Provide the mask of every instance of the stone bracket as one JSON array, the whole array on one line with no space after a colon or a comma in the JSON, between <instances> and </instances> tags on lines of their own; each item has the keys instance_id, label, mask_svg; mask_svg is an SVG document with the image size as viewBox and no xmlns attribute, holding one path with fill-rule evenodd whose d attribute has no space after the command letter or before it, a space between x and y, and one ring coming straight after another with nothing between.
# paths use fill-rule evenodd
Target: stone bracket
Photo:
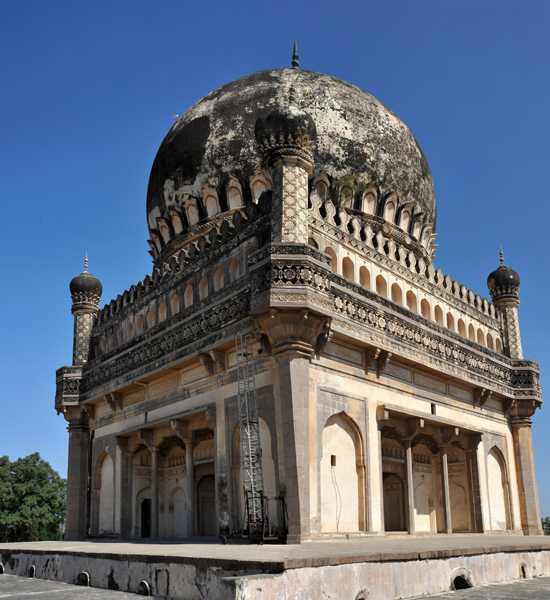
<instances>
[{"instance_id":1,"label":"stone bracket","mask_svg":"<svg viewBox=\"0 0 550 600\"><path fill-rule=\"evenodd\" d=\"M373 364L374 366L377 378L379 378L385 368L387 363L390 361L392 354L391 352L382 350L381 348L370 348L365 351L365 370L367 374Z\"/></svg>"},{"instance_id":2,"label":"stone bracket","mask_svg":"<svg viewBox=\"0 0 550 600\"><path fill-rule=\"evenodd\" d=\"M95 419L96 410L96 406L93 404L84 404L83 406L82 404L82 409L87 415L90 419Z\"/></svg>"},{"instance_id":3,"label":"stone bracket","mask_svg":"<svg viewBox=\"0 0 550 600\"><path fill-rule=\"evenodd\" d=\"M211 428L211 429L215 429L216 427L216 407L213 403L213 405L209 405L205 413L205 418L207 422L207 426Z\"/></svg>"},{"instance_id":4,"label":"stone bracket","mask_svg":"<svg viewBox=\"0 0 550 600\"><path fill-rule=\"evenodd\" d=\"M146 445L150 450L157 447L157 443L155 431L154 429L138 429L137 432L138 436Z\"/></svg>"},{"instance_id":5,"label":"stone bracket","mask_svg":"<svg viewBox=\"0 0 550 600\"><path fill-rule=\"evenodd\" d=\"M425 419L418 417L414 417L407 420L408 437L412 440L425 426Z\"/></svg>"},{"instance_id":6,"label":"stone bracket","mask_svg":"<svg viewBox=\"0 0 550 600\"><path fill-rule=\"evenodd\" d=\"M114 413L117 410L122 410L123 406L123 396L121 393L113 392L108 394L103 397L108 404L110 408Z\"/></svg>"},{"instance_id":7,"label":"stone bracket","mask_svg":"<svg viewBox=\"0 0 550 600\"><path fill-rule=\"evenodd\" d=\"M333 337L333 332L331 328L331 324L330 319L324 322L324 328L317 338L314 348L314 354L318 357L323 353L327 345Z\"/></svg>"},{"instance_id":8,"label":"stone bracket","mask_svg":"<svg viewBox=\"0 0 550 600\"><path fill-rule=\"evenodd\" d=\"M215 375L226 371L226 361L224 353L216 350L211 350L206 352L200 353L198 356L199 361L204 365L209 375Z\"/></svg>"},{"instance_id":9,"label":"stone bracket","mask_svg":"<svg viewBox=\"0 0 550 600\"><path fill-rule=\"evenodd\" d=\"M485 388L478 387L473 390L473 404L476 405L482 406L490 399L493 391Z\"/></svg>"}]
</instances>

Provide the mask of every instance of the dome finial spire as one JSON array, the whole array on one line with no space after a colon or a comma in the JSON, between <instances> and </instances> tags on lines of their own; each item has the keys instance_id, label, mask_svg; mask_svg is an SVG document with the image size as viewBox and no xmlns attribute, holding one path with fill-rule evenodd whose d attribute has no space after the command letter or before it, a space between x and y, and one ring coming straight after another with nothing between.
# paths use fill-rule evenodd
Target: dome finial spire
<instances>
[{"instance_id":1,"label":"dome finial spire","mask_svg":"<svg viewBox=\"0 0 550 600\"><path fill-rule=\"evenodd\" d=\"M502 246L500 246L500 264L503 265L504 265L504 260L503 255Z\"/></svg>"},{"instance_id":2,"label":"dome finial spire","mask_svg":"<svg viewBox=\"0 0 550 600\"><path fill-rule=\"evenodd\" d=\"M299 66L299 59L297 51L297 40L295 40L294 45L294 50L292 58L292 68L296 70Z\"/></svg>"},{"instance_id":3,"label":"dome finial spire","mask_svg":"<svg viewBox=\"0 0 550 600\"><path fill-rule=\"evenodd\" d=\"M87 251L85 255L84 268L84 272L88 273L88 262Z\"/></svg>"}]
</instances>

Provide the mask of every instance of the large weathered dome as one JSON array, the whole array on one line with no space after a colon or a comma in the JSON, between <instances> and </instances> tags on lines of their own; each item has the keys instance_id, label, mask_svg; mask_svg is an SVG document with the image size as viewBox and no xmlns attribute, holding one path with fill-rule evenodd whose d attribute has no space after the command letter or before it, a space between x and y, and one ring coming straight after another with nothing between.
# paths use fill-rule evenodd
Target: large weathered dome
<instances>
[{"instance_id":1,"label":"large weathered dome","mask_svg":"<svg viewBox=\"0 0 550 600\"><path fill-rule=\"evenodd\" d=\"M241 183L245 203L250 197L250 181L261 162L254 131L257 119L266 116L271 110L286 103L293 78L296 91L296 104L313 117L317 130L314 171L323 170L334 180L347 175L356 175L364 182L377 181L382 195L396 192L401 202L415 202L415 212L425 212L425 223L432 223L435 230L436 202L432 178L427 161L416 139L404 123L390 110L374 97L353 85L325 74L293 69L261 71L227 84L205 96L178 119L161 144L151 171L147 199L149 229L154 230L176 200L188 195L200 199L205 186L219 190L222 211L229 206L223 195L231 178Z\"/></svg>"}]
</instances>

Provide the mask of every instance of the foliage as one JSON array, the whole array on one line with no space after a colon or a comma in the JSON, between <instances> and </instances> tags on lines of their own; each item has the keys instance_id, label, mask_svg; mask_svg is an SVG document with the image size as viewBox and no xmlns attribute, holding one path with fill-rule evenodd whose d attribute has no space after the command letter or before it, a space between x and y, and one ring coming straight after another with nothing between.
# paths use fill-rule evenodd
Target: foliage
<instances>
[{"instance_id":1,"label":"foliage","mask_svg":"<svg viewBox=\"0 0 550 600\"><path fill-rule=\"evenodd\" d=\"M545 535L550 535L550 516L549 518L548 516L541 519L543 530Z\"/></svg>"},{"instance_id":2,"label":"foliage","mask_svg":"<svg viewBox=\"0 0 550 600\"><path fill-rule=\"evenodd\" d=\"M360 181L358 174L350 173L341 177L334 182L330 195L330 198L333 204L338 208L342 205L350 198L356 198L358 194L361 194L365 192L368 186L365 182ZM345 189L349 190L349 194L345 194L343 193Z\"/></svg>"},{"instance_id":3,"label":"foliage","mask_svg":"<svg viewBox=\"0 0 550 600\"><path fill-rule=\"evenodd\" d=\"M66 506L66 480L61 478L48 462L41 459L39 453L34 453L11 463L8 456L0 457L0 542L36 541L61 539L61 528L64 522Z\"/></svg>"},{"instance_id":4,"label":"foliage","mask_svg":"<svg viewBox=\"0 0 550 600\"><path fill-rule=\"evenodd\" d=\"M315 92L310 90L303 93L303 97L306 98L310 98L314 100L316 100L317 97Z\"/></svg>"}]
</instances>

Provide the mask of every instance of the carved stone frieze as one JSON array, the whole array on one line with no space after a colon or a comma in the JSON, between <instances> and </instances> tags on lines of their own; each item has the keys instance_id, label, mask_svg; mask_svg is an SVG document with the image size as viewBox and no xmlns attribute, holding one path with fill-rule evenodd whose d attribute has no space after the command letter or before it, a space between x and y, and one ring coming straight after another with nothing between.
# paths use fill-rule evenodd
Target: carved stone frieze
<instances>
[{"instance_id":1,"label":"carved stone frieze","mask_svg":"<svg viewBox=\"0 0 550 600\"><path fill-rule=\"evenodd\" d=\"M215 311L207 312L197 316L194 320L188 321L140 345L132 352L113 358L113 360L96 365L88 363L85 373L85 379L82 389L84 395L90 397L90 392L104 384L117 378L136 379L141 375L150 372L152 368L158 368L167 362L193 353L208 344L208 335L216 332L215 338L222 338L231 333L224 329L229 325L246 317L249 310L249 298L248 293L238 297L233 298L217 306ZM199 342L195 347L191 342ZM127 378L131 372L133 377Z\"/></svg>"}]
</instances>

